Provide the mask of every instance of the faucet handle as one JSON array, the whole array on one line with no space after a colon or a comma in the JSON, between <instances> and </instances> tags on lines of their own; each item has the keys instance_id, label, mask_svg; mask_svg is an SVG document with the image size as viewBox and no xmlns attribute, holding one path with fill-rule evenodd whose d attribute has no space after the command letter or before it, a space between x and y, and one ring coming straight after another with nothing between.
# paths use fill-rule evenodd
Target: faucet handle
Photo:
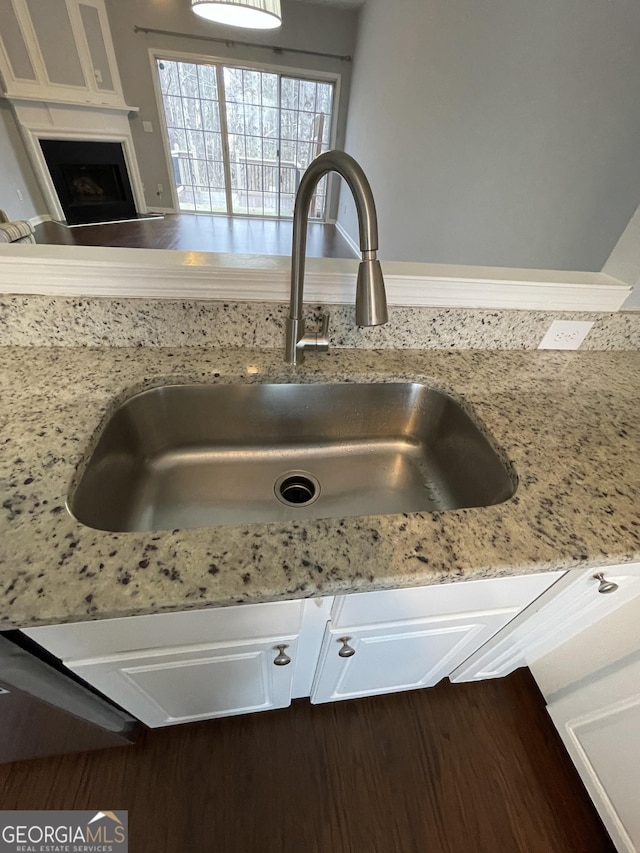
<instances>
[{"instance_id":1,"label":"faucet handle","mask_svg":"<svg viewBox=\"0 0 640 853\"><path fill-rule=\"evenodd\" d=\"M329 341L328 336L330 313L323 313L321 328L318 332L304 332L305 326L304 322L290 317L286 321L286 360L291 364L302 364L304 360L304 354L307 350L323 352L327 352L329 348Z\"/></svg>"},{"instance_id":2,"label":"faucet handle","mask_svg":"<svg viewBox=\"0 0 640 853\"><path fill-rule=\"evenodd\" d=\"M321 329L315 332L311 332L303 336L298 346L301 344L304 350L312 350L320 352L327 352L329 348L329 341L328 336L329 328L330 314L325 312L322 316Z\"/></svg>"}]
</instances>

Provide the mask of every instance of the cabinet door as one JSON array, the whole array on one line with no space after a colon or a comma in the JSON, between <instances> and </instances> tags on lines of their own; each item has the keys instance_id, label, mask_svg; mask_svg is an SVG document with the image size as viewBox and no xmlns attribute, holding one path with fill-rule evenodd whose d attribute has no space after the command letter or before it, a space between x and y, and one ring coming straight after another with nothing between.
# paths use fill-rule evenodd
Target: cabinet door
<instances>
[{"instance_id":1,"label":"cabinet door","mask_svg":"<svg viewBox=\"0 0 640 853\"><path fill-rule=\"evenodd\" d=\"M69 668L112 700L152 728L197 720L227 716L284 707L290 705L297 637L233 644L212 644L172 650L161 649L143 655L127 653L108 658L69 662ZM273 665L278 653L277 644L286 644L285 654L293 661L287 665Z\"/></svg>"},{"instance_id":2,"label":"cabinet door","mask_svg":"<svg viewBox=\"0 0 640 853\"><path fill-rule=\"evenodd\" d=\"M67 0L26 0L26 6L37 42L32 49L39 51L44 67L48 86L67 89L87 89L87 84L76 37L77 32L74 26L75 4L68 5Z\"/></svg>"},{"instance_id":3,"label":"cabinet door","mask_svg":"<svg viewBox=\"0 0 640 853\"><path fill-rule=\"evenodd\" d=\"M504 625L513 614L505 610L400 622L355 629L337 628L328 622L323 643L318 671L314 682L311 699L312 703L321 703L433 686ZM345 641L354 652L353 656L343 657L339 653L345 650Z\"/></svg>"},{"instance_id":4,"label":"cabinet door","mask_svg":"<svg viewBox=\"0 0 640 853\"><path fill-rule=\"evenodd\" d=\"M640 661L636 659L594 679L548 706L549 713L618 851L629 853L640 851L640 810L639 806L640 776Z\"/></svg>"},{"instance_id":5,"label":"cabinet door","mask_svg":"<svg viewBox=\"0 0 640 853\"><path fill-rule=\"evenodd\" d=\"M502 632L452 674L451 680L455 682L471 681L505 676L520 666L531 664L586 628L640 594L640 564L614 565L602 570L592 569L581 572L569 572L528 608L516 617L506 630ZM599 594L600 582L595 576L599 571L603 572L607 580L615 582L618 587L614 593Z\"/></svg>"}]
</instances>

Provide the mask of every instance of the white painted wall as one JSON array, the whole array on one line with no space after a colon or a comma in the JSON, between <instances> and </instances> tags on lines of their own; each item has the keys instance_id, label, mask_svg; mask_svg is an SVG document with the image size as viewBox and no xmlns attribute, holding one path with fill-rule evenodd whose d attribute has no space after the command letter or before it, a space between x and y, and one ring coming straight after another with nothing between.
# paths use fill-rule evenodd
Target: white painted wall
<instances>
[{"instance_id":1,"label":"white painted wall","mask_svg":"<svg viewBox=\"0 0 640 853\"><path fill-rule=\"evenodd\" d=\"M33 170L25 152L14 116L7 101L0 99L0 208L5 209L12 219L21 220L47 214L47 208L37 183ZM18 198L17 189L21 192L23 197L22 201Z\"/></svg>"},{"instance_id":2,"label":"white painted wall","mask_svg":"<svg viewBox=\"0 0 640 853\"><path fill-rule=\"evenodd\" d=\"M404 260L560 269L600 270L640 202L639 154L640 108L637 87L640 71L640 6L632 0L502 0L485 3L469 0L369 0L363 10L353 72L346 149L361 162L372 183L380 217L381 257ZM342 199L340 221L351 235L357 234L352 205L344 212Z\"/></svg>"},{"instance_id":3,"label":"white painted wall","mask_svg":"<svg viewBox=\"0 0 640 853\"><path fill-rule=\"evenodd\" d=\"M133 25L204 36L219 37L341 55L352 55L355 47L358 16L356 11L304 4L290 0L282 0L283 24L278 30L260 31L226 27L203 21L192 12L188 0L113 0L106 4L126 102L141 109L132 122L132 131L148 205L152 207L170 207L171 200L168 190L159 198L156 194L157 185L170 186L160 132L160 127L148 53L149 48L158 48L190 54L210 55L236 61L247 61L342 74L337 147L343 147L352 63L305 55L220 44L190 39L133 33ZM144 133L141 121L152 121L154 133ZM337 193L333 216L337 215Z\"/></svg>"}]
</instances>

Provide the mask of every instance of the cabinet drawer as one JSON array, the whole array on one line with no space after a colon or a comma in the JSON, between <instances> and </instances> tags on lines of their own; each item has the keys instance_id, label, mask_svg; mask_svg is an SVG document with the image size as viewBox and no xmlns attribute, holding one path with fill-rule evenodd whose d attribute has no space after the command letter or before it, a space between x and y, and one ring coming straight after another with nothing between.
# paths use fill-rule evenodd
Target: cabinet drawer
<instances>
[{"instance_id":1,"label":"cabinet drawer","mask_svg":"<svg viewBox=\"0 0 640 853\"><path fill-rule=\"evenodd\" d=\"M482 610L517 610L528 605L563 575L562 571L524 576L486 579L405 589L353 594L336 598L332 613L332 622L335 628L361 626L413 620L435 615L442 616Z\"/></svg>"},{"instance_id":2,"label":"cabinet drawer","mask_svg":"<svg viewBox=\"0 0 640 853\"><path fill-rule=\"evenodd\" d=\"M140 616L24 629L24 633L60 659L70 661L127 652L260 638L284 635L293 636L299 633L304 602L299 600L163 614Z\"/></svg>"}]
</instances>

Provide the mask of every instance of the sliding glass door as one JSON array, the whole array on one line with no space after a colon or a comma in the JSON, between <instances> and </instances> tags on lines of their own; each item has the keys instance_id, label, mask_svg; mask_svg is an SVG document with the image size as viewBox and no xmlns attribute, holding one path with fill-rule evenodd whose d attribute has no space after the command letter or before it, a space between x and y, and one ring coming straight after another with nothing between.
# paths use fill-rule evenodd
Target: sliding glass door
<instances>
[{"instance_id":1,"label":"sliding glass door","mask_svg":"<svg viewBox=\"0 0 640 853\"><path fill-rule=\"evenodd\" d=\"M314 157L330 148L334 89L332 81L308 80L255 69L158 59L157 63L173 173L180 210L291 218L296 191L301 175ZM311 207L311 217L324 220L327 194L325 177L320 183Z\"/></svg>"},{"instance_id":2,"label":"sliding glass door","mask_svg":"<svg viewBox=\"0 0 640 853\"><path fill-rule=\"evenodd\" d=\"M227 180L218 86L219 75L216 66L159 60L158 67L173 176L178 196L180 210L228 213Z\"/></svg>"}]
</instances>

